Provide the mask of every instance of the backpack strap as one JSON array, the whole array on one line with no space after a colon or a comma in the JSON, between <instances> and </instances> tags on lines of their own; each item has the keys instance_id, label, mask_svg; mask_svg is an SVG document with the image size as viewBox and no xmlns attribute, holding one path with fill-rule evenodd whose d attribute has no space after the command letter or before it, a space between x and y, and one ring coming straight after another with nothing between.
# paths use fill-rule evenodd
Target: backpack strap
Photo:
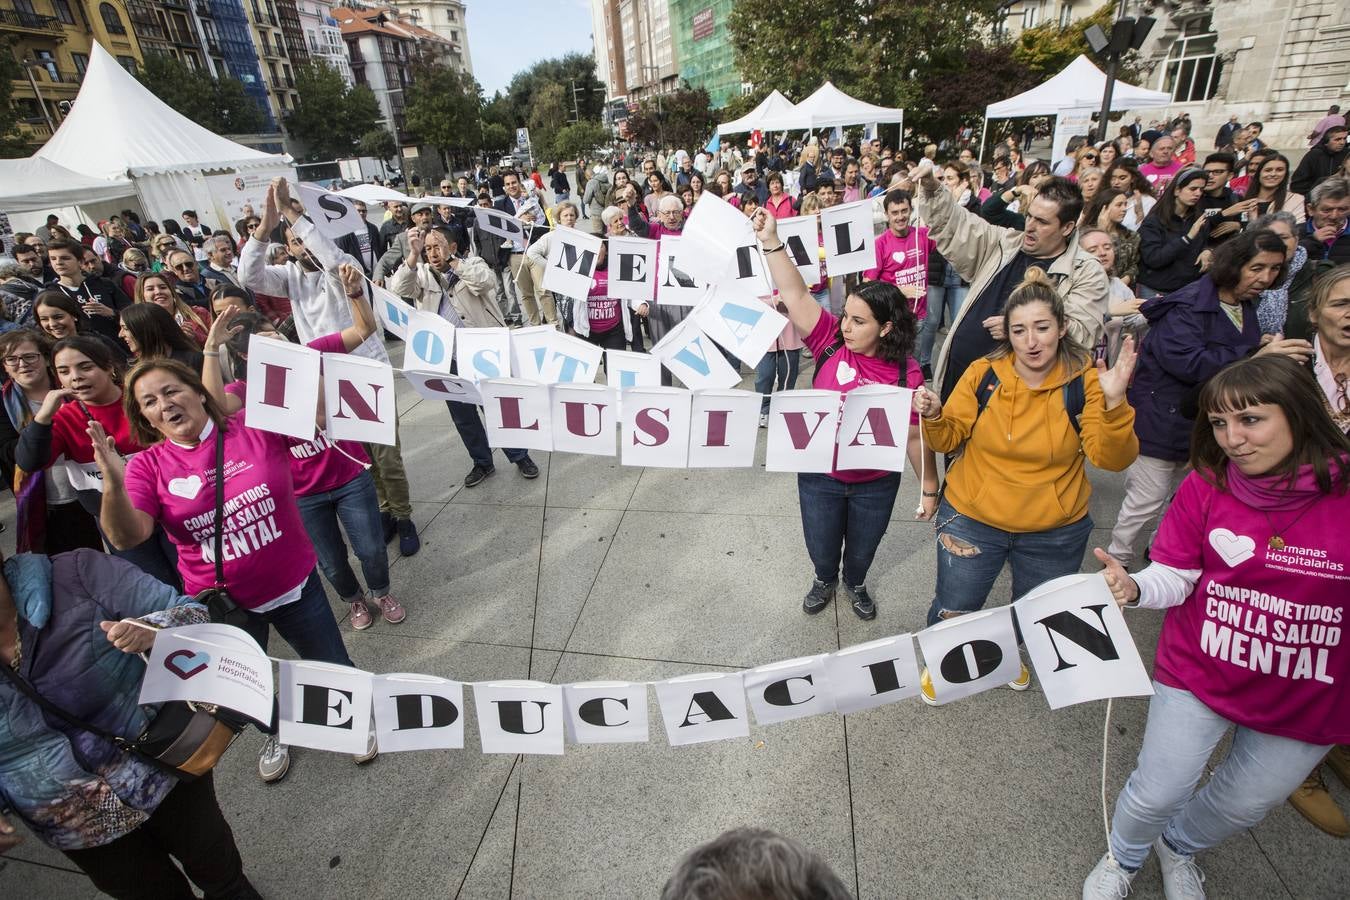
<instances>
[{"instance_id":1,"label":"backpack strap","mask_svg":"<svg viewBox=\"0 0 1350 900\"><path fill-rule=\"evenodd\" d=\"M977 408L976 419L984 412L993 393L1000 386L1000 380L992 365L981 379L976 389Z\"/></svg>"},{"instance_id":2,"label":"backpack strap","mask_svg":"<svg viewBox=\"0 0 1350 900\"><path fill-rule=\"evenodd\" d=\"M1062 393L1065 410L1072 426L1077 434L1081 435L1081 424L1080 420L1085 407L1085 391L1083 374L1080 374L1062 387Z\"/></svg>"}]
</instances>

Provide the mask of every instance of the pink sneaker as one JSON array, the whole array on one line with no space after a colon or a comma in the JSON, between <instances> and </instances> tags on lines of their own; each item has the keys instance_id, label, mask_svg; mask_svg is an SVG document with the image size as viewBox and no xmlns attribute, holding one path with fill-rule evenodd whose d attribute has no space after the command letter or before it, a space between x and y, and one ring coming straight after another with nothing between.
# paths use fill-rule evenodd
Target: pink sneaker
<instances>
[{"instance_id":1,"label":"pink sneaker","mask_svg":"<svg viewBox=\"0 0 1350 900\"><path fill-rule=\"evenodd\" d=\"M390 624L400 624L406 617L406 611L391 594L387 594L375 600L385 621Z\"/></svg>"},{"instance_id":2,"label":"pink sneaker","mask_svg":"<svg viewBox=\"0 0 1350 900\"><path fill-rule=\"evenodd\" d=\"M372 625L373 621L369 608L364 600L357 600L350 603L351 612L350 617L350 624L356 630L364 630L368 628Z\"/></svg>"}]
</instances>

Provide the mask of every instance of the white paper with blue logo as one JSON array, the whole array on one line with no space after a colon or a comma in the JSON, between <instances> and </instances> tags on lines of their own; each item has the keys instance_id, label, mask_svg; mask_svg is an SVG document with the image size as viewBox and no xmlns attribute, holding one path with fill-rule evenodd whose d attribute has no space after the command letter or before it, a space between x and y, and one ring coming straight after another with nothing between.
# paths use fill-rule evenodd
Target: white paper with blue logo
<instances>
[{"instance_id":1,"label":"white paper with blue logo","mask_svg":"<svg viewBox=\"0 0 1350 900\"><path fill-rule=\"evenodd\" d=\"M448 321L433 313L418 309L411 309L408 313L406 329L404 366L408 368L449 374L453 364L457 329Z\"/></svg>"},{"instance_id":2,"label":"white paper with blue logo","mask_svg":"<svg viewBox=\"0 0 1350 900\"><path fill-rule=\"evenodd\" d=\"M138 701L142 705L176 701L187 701L218 705L238 712L262 723L271 723L274 681L271 663L256 642L244 631L227 625L204 623L162 630L157 633L147 666Z\"/></svg>"},{"instance_id":3,"label":"white paper with blue logo","mask_svg":"<svg viewBox=\"0 0 1350 900\"><path fill-rule=\"evenodd\" d=\"M695 311L692 317L704 333L732 353L747 366L754 368L781 334L788 320L771 306L756 298L724 293L720 286Z\"/></svg>"},{"instance_id":4,"label":"white paper with blue logo","mask_svg":"<svg viewBox=\"0 0 1350 900\"><path fill-rule=\"evenodd\" d=\"M509 330L503 327L488 328L469 328L455 329L457 371L460 376L475 382L491 378L511 377L510 335Z\"/></svg>"},{"instance_id":5,"label":"white paper with blue logo","mask_svg":"<svg viewBox=\"0 0 1350 900\"><path fill-rule=\"evenodd\" d=\"M1109 697L1152 696L1152 683L1120 610L1101 574L1076 574L1054 579L1037 587L1012 604L1028 654L1051 709Z\"/></svg>"},{"instance_id":6,"label":"white paper with blue logo","mask_svg":"<svg viewBox=\"0 0 1350 900\"><path fill-rule=\"evenodd\" d=\"M543 372L555 339L562 335L553 325L540 325L511 330L510 335L510 343L512 366L511 373L514 377L544 382Z\"/></svg>"},{"instance_id":7,"label":"white paper with blue logo","mask_svg":"<svg viewBox=\"0 0 1350 900\"><path fill-rule=\"evenodd\" d=\"M705 334L693 319L686 319L678 324L653 346L652 351L679 381L689 388L698 390L731 388L740 382L740 375L728 362L715 342Z\"/></svg>"},{"instance_id":8,"label":"white paper with blue logo","mask_svg":"<svg viewBox=\"0 0 1350 900\"><path fill-rule=\"evenodd\" d=\"M578 337L555 332L557 336L549 348L549 353L542 372L542 380L548 383L593 383L600 370L604 352L603 348Z\"/></svg>"},{"instance_id":9,"label":"white paper with blue logo","mask_svg":"<svg viewBox=\"0 0 1350 900\"><path fill-rule=\"evenodd\" d=\"M635 387L646 387L661 386L661 367L660 360L651 354L609 349L605 351L607 382L609 386L622 390Z\"/></svg>"},{"instance_id":10,"label":"white paper with blue logo","mask_svg":"<svg viewBox=\"0 0 1350 900\"><path fill-rule=\"evenodd\" d=\"M414 308L396 295L381 287L371 284L371 304L382 326L402 340L406 340L408 321Z\"/></svg>"}]
</instances>

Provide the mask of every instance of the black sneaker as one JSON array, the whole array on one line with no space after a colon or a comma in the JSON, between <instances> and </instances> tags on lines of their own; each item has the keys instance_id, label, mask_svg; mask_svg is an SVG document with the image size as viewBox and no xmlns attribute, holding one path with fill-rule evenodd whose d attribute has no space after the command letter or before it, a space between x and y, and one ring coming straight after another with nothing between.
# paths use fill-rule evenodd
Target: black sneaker
<instances>
[{"instance_id":1,"label":"black sneaker","mask_svg":"<svg viewBox=\"0 0 1350 900\"><path fill-rule=\"evenodd\" d=\"M539 468L530 457L526 456L516 463L521 475L527 479L534 479L538 477L540 473Z\"/></svg>"},{"instance_id":2,"label":"black sneaker","mask_svg":"<svg viewBox=\"0 0 1350 900\"><path fill-rule=\"evenodd\" d=\"M828 584L815 579L811 589L803 600L803 609L807 614L814 615L822 611L833 599L835 595L837 583L832 582Z\"/></svg>"},{"instance_id":3,"label":"black sneaker","mask_svg":"<svg viewBox=\"0 0 1350 900\"><path fill-rule=\"evenodd\" d=\"M470 471L465 477L463 483L466 488L473 488L481 483L495 472L495 467L483 467L475 464Z\"/></svg>"},{"instance_id":4,"label":"black sneaker","mask_svg":"<svg viewBox=\"0 0 1350 900\"><path fill-rule=\"evenodd\" d=\"M411 518L401 518L396 520L400 542L399 547L401 556L408 557L414 555L420 550L421 544L415 525Z\"/></svg>"},{"instance_id":5,"label":"black sneaker","mask_svg":"<svg viewBox=\"0 0 1350 900\"><path fill-rule=\"evenodd\" d=\"M382 511L381 516L384 538L386 544L390 543L397 533L397 523L395 518L388 511Z\"/></svg>"},{"instance_id":6,"label":"black sneaker","mask_svg":"<svg viewBox=\"0 0 1350 900\"><path fill-rule=\"evenodd\" d=\"M845 592L849 596L854 613L862 620L873 620L876 616L876 607L865 586L850 587L845 584Z\"/></svg>"}]
</instances>

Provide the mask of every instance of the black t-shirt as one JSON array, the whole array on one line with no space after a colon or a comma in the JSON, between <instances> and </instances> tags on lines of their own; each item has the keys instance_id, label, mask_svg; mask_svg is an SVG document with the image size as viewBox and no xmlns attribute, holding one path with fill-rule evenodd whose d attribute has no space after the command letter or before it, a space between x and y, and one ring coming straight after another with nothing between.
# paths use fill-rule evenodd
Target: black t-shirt
<instances>
[{"instance_id":1,"label":"black t-shirt","mask_svg":"<svg viewBox=\"0 0 1350 900\"><path fill-rule=\"evenodd\" d=\"M131 305L131 300L108 279L100 277L85 278L79 288L73 288L63 285L59 280L45 286L45 289L58 289L80 305L82 313L89 302L98 302L120 314L122 310ZM119 328L118 316L91 315L85 311L84 316L86 326L96 332L117 341Z\"/></svg>"},{"instance_id":2,"label":"black t-shirt","mask_svg":"<svg viewBox=\"0 0 1350 900\"><path fill-rule=\"evenodd\" d=\"M1048 269L1058 257L1041 259L1032 257L1020 250L994 277L979 295L965 305L966 310L960 323L948 337L949 347L946 370L940 398L946 402L960 378L972 363L992 351L997 343L982 323L987 318L1001 314L1012 291L1022 280L1028 268ZM936 311L930 307L930 315Z\"/></svg>"},{"instance_id":3,"label":"black t-shirt","mask_svg":"<svg viewBox=\"0 0 1350 900\"><path fill-rule=\"evenodd\" d=\"M1239 199L1232 190L1225 187L1219 196L1214 196L1207 193L1202 194L1198 206L1203 216L1206 210L1213 209L1219 210L1220 213L1214 214L1210 221L1210 230L1225 222L1235 222L1241 224L1241 216L1223 217L1221 211L1237 203ZM1207 247L1215 247L1236 236L1237 232L1215 237L1207 235L1205 243Z\"/></svg>"}]
</instances>

